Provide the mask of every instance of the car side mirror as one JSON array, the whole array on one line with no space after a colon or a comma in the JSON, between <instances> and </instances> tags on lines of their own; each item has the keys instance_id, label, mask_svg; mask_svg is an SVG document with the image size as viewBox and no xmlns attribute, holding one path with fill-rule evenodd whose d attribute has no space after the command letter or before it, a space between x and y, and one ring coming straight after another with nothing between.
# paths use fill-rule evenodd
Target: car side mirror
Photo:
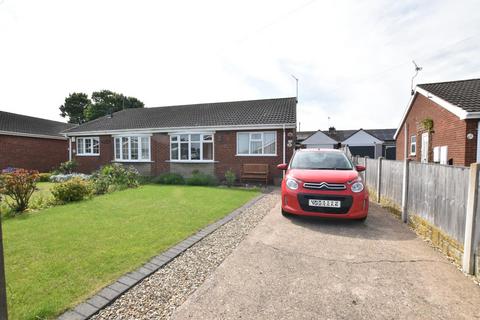
<instances>
[{"instance_id":1,"label":"car side mirror","mask_svg":"<svg viewBox=\"0 0 480 320\"><path fill-rule=\"evenodd\" d=\"M366 167L361 165L356 165L355 167L356 171L361 172L365 171L366 169Z\"/></svg>"},{"instance_id":2,"label":"car side mirror","mask_svg":"<svg viewBox=\"0 0 480 320\"><path fill-rule=\"evenodd\" d=\"M280 164L278 164L277 167L279 170L287 170L288 166L288 164L284 163Z\"/></svg>"}]
</instances>

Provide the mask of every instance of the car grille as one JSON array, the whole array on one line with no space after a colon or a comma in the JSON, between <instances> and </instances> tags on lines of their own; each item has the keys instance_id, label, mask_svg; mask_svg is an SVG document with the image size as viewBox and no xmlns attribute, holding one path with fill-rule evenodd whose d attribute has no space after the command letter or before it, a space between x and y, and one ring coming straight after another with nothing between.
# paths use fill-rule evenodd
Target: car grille
<instances>
[{"instance_id":1,"label":"car grille","mask_svg":"<svg viewBox=\"0 0 480 320\"><path fill-rule=\"evenodd\" d=\"M323 195L319 195L299 193L298 196L298 200L301 207L304 211L316 212L327 213L344 214L348 212L352 206L353 200L352 196ZM334 200L342 202L340 208L317 207L313 207L309 206L309 199L326 200Z\"/></svg>"},{"instance_id":2,"label":"car grille","mask_svg":"<svg viewBox=\"0 0 480 320\"><path fill-rule=\"evenodd\" d=\"M326 183L328 182L313 183L305 182L303 185L303 187L307 189L324 190L344 190L346 189L346 185L344 184Z\"/></svg>"}]
</instances>

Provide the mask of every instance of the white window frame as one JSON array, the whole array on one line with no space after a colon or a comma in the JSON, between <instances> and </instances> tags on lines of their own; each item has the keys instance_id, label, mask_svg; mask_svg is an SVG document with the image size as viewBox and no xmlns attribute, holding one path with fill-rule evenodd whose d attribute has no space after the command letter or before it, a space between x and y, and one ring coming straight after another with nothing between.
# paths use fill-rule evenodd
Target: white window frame
<instances>
[{"instance_id":1,"label":"white window frame","mask_svg":"<svg viewBox=\"0 0 480 320\"><path fill-rule=\"evenodd\" d=\"M151 162L151 135L139 135L133 134L131 135L119 135L113 136L114 152L113 158L115 162ZM137 147L138 155L138 159L131 159L131 138L138 138ZM148 139L148 155L149 155L148 159L142 159L142 139ZM123 159L123 145L122 141L124 137L128 139L128 155L127 159ZM120 139L119 148L120 146L119 152L120 158L117 158L117 142L116 144L117 139Z\"/></svg>"},{"instance_id":2,"label":"white window frame","mask_svg":"<svg viewBox=\"0 0 480 320\"><path fill-rule=\"evenodd\" d=\"M202 132L182 132L180 133L169 133L170 137L169 146L169 156L170 162L174 162L185 163L185 162L192 163L208 163L215 162L215 152L214 133L208 132L210 133ZM193 143L200 143L200 159L191 159L191 143L192 145L191 135L200 135L200 141L193 141ZM181 159L181 145L180 136L182 135L188 135L188 159ZM212 159L203 160L203 144L212 144ZM178 153L178 159L172 159L172 144L177 143ZM204 136L208 135L212 137L211 141L204 141ZM172 141L172 137L177 137L177 141ZM182 143L187 143L186 141Z\"/></svg>"},{"instance_id":3,"label":"white window frame","mask_svg":"<svg viewBox=\"0 0 480 320\"><path fill-rule=\"evenodd\" d=\"M277 132L275 131L254 131L250 132L238 131L236 137L236 156L247 156L252 157L265 156L269 157L270 156L277 156ZM274 146L275 148L274 153L268 154L263 153L264 151L265 145L263 144L264 138L264 134L266 133L273 133L275 138L274 142ZM262 153L258 154L251 153L251 149L252 135L254 134L261 134L262 148ZM249 148L248 154L239 152L239 135L242 134L249 134L248 148ZM253 139L253 141L260 141L260 139Z\"/></svg>"},{"instance_id":4,"label":"white window frame","mask_svg":"<svg viewBox=\"0 0 480 320\"><path fill-rule=\"evenodd\" d=\"M79 156L99 156L100 154L100 141L99 137L77 137L76 140L76 155ZM86 148L85 147L86 143L86 139L90 141L90 146L91 151L90 152L86 152ZM93 149L94 149L93 146L95 140L98 144L98 153L95 153ZM83 152L79 153L79 145L82 145L83 149Z\"/></svg>"},{"instance_id":5,"label":"white window frame","mask_svg":"<svg viewBox=\"0 0 480 320\"><path fill-rule=\"evenodd\" d=\"M416 144L416 135L412 135L411 137L410 135L410 155L415 156L416 154L416 149L417 151ZM412 151L412 147L414 147L414 151ZM415 141L411 141L413 140L414 137L415 139Z\"/></svg>"}]
</instances>

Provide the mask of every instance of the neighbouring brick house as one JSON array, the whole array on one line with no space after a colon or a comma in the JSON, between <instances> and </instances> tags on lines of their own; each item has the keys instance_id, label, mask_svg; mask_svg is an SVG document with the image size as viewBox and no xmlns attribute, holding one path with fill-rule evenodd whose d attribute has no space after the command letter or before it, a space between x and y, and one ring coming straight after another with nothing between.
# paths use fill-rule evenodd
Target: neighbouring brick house
<instances>
[{"instance_id":1,"label":"neighbouring brick house","mask_svg":"<svg viewBox=\"0 0 480 320\"><path fill-rule=\"evenodd\" d=\"M273 99L200 104L136 109L126 109L81 125L65 132L72 144L71 155L79 164L78 171L88 173L112 162L134 165L141 174L153 176L166 172L176 172L188 177L195 170L214 175L223 181L226 170L232 169L239 178L242 164L269 164L270 181L283 174L276 168L277 164L288 162L293 153L295 141L296 113L296 98Z\"/></svg>"},{"instance_id":2,"label":"neighbouring brick house","mask_svg":"<svg viewBox=\"0 0 480 320\"><path fill-rule=\"evenodd\" d=\"M60 163L68 160L68 140L60 133L76 125L17 114L0 111L0 170L9 167L21 168L35 170L42 172L47 172L59 166Z\"/></svg>"},{"instance_id":3,"label":"neighbouring brick house","mask_svg":"<svg viewBox=\"0 0 480 320\"><path fill-rule=\"evenodd\" d=\"M395 135L397 143L397 159L405 159L405 135L407 140L407 155L410 159L427 163L432 162L465 166L480 161L480 152L478 135L480 115L480 79L465 80L437 83L421 84L417 86L415 91Z\"/></svg>"}]
</instances>

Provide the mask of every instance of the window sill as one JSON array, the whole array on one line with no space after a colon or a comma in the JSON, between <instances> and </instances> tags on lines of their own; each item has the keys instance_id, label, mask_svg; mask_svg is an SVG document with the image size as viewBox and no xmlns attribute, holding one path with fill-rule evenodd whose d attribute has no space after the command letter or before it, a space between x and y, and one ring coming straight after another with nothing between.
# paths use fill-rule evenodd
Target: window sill
<instances>
[{"instance_id":1,"label":"window sill","mask_svg":"<svg viewBox=\"0 0 480 320\"><path fill-rule=\"evenodd\" d=\"M175 163L203 163L208 164L212 163L216 163L219 161L209 160L166 160L166 162Z\"/></svg>"},{"instance_id":2,"label":"window sill","mask_svg":"<svg viewBox=\"0 0 480 320\"><path fill-rule=\"evenodd\" d=\"M74 156L83 157L98 157L101 155L99 154L74 154Z\"/></svg>"},{"instance_id":3,"label":"window sill","mask_svg":"<svg viewBox=\"0 0 480 320\"><path fill-rule=\"evenodd\" d=\"M112 160L112 162L117 163L152 163L155 161L147 160Z\"/></svg>"},{"instance_id":4,"label":"window sill","mask_svg":"<svg viewBox=\"0 0 480 320\"><path fill-rule=\"evenodd\" d=\"M236 156L241 157L276 157L279 155L275 154L236 154Z\"/></svg>"}]
</instances>

